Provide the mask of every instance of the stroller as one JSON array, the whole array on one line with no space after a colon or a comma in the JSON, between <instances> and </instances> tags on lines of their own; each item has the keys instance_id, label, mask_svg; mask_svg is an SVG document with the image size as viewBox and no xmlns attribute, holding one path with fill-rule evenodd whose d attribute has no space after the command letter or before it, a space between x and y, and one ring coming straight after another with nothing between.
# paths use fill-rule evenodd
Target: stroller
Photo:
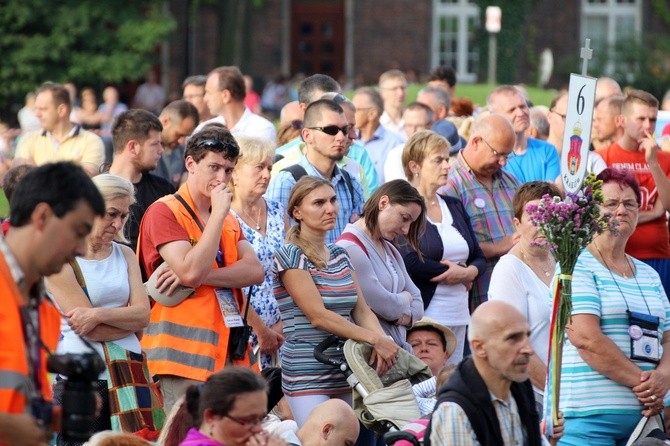
<instances>
[{"instance_id":1,"label":"stroller","mask_svg":"<svg viewBox=\"0 0 670 446\"><path fill-rule=\"evenodd\" d=\"M342 339L332 334L314 348L314 356L318 361L338 368L345 376L349 385L353 390L353 408L363 425L379 434L393 432L389 439L385 436L388 445L400 439L406 439L418 445L416 439L411 434L398 430L421 416L412 389L412 385L431 378L432 374L427 366L420 360L401 348L397 360L393 367L382 377L377 376L375 369L368 364L372 349L369 345L348 339L341 348ZM325 351L337 345L337 354L327 355Z\"/></svg>"}]
</instances>

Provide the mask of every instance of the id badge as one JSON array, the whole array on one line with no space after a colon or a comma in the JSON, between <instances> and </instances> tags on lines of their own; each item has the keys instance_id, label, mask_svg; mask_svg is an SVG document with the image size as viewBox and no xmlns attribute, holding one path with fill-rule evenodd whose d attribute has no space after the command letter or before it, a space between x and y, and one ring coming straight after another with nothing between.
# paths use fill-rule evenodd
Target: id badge
<instances>
[{"instance_id":1,"label":"id badge","mask_svg":"<svg viewBox=\"0 0 670 446\"><path fill-rule=\"evenodd\" d=\"M631 359L654 363L660 362L660 348L658 326L659 328L659 319L658 317L642 313L627 311L629 320L628 329L628 333L631 339Z\"/></svg>"},{"instance_id":2,"label":"id badge","mask_svg":"<svg viewBox=\"0 0 670 446\"><path fill-rule=\"evenodd\" d=\"M217 298L225 325L229 328L244 326L244 322L233 294L232 290L227 288L220 289L215 289Z\"/></svg>"}]
</instances>

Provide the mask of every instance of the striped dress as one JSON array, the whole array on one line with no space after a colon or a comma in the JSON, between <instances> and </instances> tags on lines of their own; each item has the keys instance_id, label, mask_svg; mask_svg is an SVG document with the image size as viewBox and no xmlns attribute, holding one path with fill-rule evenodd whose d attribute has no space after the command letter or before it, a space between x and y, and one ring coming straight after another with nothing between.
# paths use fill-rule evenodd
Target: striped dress
<instances>
[{"instance_id":1,"label":"striped dress","mask_svg":"<svg viewBox=\"0 0 670 446\"><path fill-rule=\"evenodd\" d=\"M636 273L635 277L625 278L609 271L593 256L589 250L585 249L578 258L573 275L572 290L573 314L590 314L600 317L600 329L630 358L631 352L631 339L627 332L628 326L627 305L631 311L659 316L659 342L664 331L670 330L670 306L658 275L652 268L638 260L629 256L635 267ZM582 417L601 414L640 415L642 406L631 389L615 382L601 374L585 363L577 351L566 336L562 367L560 405L565 417ZM643 370L650 370L656 367L653 363L637 360L632 361Z\"/></svg>"},{"instance_id":2,"label":"striped dress","mask_svg":"<svg viewBox=\"0 0 670 446\"><path fill-rule=\"evenodd\" d=\"M331 256L325 268L319 269L307 258L299 247L294 244L286 244L276 252L273 268L273 291L281 313L284 333L286 340L282 347L282 389L287 396L299 396L316 394L327 395L346 393L350 391L343 374L334 367L320 363L314 357L313 352L316 345L331 334L330 333L316 329L297 305L282 283L279 273L290 269L302 269L309 272L320 294L326 308L347 319L351 319L351 313L357 301L356 287L352 277L353 268L345 249L333 244L329 246ZM332 353L327 350L326 354Z\"/></svg>"}]
</instances>

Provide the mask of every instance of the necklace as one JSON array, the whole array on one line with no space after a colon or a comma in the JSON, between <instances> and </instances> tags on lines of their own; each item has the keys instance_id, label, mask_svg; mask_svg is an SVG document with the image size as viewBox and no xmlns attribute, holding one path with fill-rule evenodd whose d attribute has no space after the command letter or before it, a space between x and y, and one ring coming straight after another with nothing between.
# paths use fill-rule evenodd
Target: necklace
<instances>
[{"instance_id":1,"label":"necklace","mask_svg":"<svg viewBox=\"0 0 670 446\"><path fill-rule=\"evenodd\" d=\"M594 245L604 265L608 270L612 271L612 269L607 262L599 248L596 242L594 240ZM624 254L625 255L626 263L630 271L631 276L635 276L634 275L634 273L633 268L628 257ZM624 279L628 279L630 276L629 276L624 272L618 271L614 271L618 274L624 277Z\"/></svg>"},{"instance_id":2,"label":"necklace","mask_svg":"<svg viewBox=\"0 0 670 446\"><path fill-rule=\"evenodd\" d=\"M541 264L536 262L536 264L532 266L528 259L531 256L527 256L525 251L524 249L520 249L521 257L523 262L527 264L532 270L533 266L535 266L540 268L544 274L545 277L550 277L552 273L552 269L555 269L555 264L553 268L545 269L545 267Z\"/></svg>"},{"instance_id":3,"label":"necklace","mask_svg":"<svg viewBox=\"0 0 670 446\"><path fill-rule=\"evenodd\" d=\"M255 227L256 231L260 231L260 222L261 220L260 215L261 211L261 207L259 207L257 215L257 219L255 219L248 213L246 209L243 209L243 210L245 214L255 225Z\"/></svg>"}]
</instances>

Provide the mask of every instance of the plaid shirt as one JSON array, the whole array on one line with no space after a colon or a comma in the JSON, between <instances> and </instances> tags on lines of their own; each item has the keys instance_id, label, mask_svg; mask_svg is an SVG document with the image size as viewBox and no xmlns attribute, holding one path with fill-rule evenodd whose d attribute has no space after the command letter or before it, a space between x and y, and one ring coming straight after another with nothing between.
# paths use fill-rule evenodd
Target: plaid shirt
<instances>
[{"instance_id":1,"label":"plaid shirt","mask_svg":"<svg viewBox=\"0 0 670 446\"><path fill-rule=\"evenodd\" d=\"M330 180L335 189L337 199L339 206L339 210L336 221L335 227L326 234L326 244L334 243L349 222L353 223L360 218L364 201L362 188L359 181L355 178L351 176L351 181L353 188L354 197L351 197L348 185L341 172L340 168L336 165L334 169L332 178ZM282 171L272 177L265 196L267 199L279 202L286 208L288 207L288 201L290 193L296 181L290 172ZM324 178L308 160L304 155L297 164L304 168L308 175Z\"/></svg>"},{"instance_id":2,"label":"plaid shirt","mask_svg":"<svg viewBox=\"0 0 670 446\"><path fill-rule=\"evenodd\" d=\"M493 177L493 186L490 190L478 180L460 152L451 167L446 185L441 188L439 192L460 199L468 214L477 239L478 243L496 242L514 233L513 220L514 216L513 203L513 196L521 184L515 177L500 169ZM492 271L499 257L487 258L487 267L485 271L474 283L470 293L471 312L480 304L488 300L487 294Z\"/></svg>"},{"instance_id":3,"label":"plaid shirt","mask_svg":"<svg viewBox=\"0 0 670 446\"><path fill-rule=\"evenodd\" d=\"M431 444L439 445L470 446L481 446L466 414L456 402L443 402L434 412L432 416ZM496 412L500 427L504 446L520 446L526 444L525 433L514 398L510 396L509 401L500 400L491 393L491 400Z\"/></svg>"}]
</instances>

